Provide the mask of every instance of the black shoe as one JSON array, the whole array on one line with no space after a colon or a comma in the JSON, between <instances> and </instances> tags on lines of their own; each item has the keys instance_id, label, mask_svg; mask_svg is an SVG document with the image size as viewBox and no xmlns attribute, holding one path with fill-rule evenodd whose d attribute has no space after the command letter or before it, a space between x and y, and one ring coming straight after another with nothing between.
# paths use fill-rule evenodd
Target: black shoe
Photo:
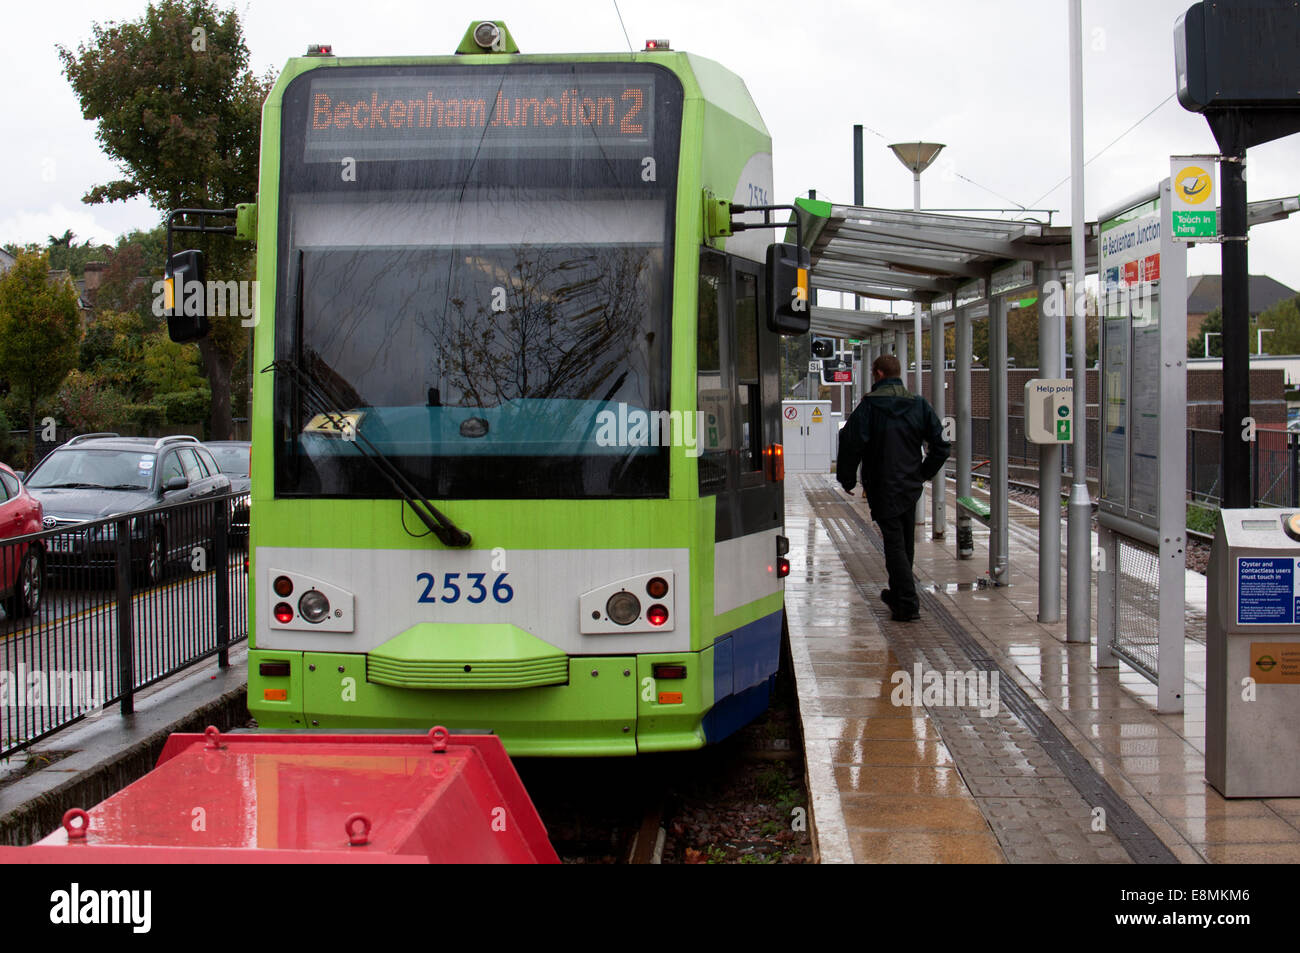
<instances>
[{"instance_id":1,"label":"black shoe","mask_svg":"<svg viewBox=\"0 0 1300 953\"><path fill-rule=\"evenodd\" d=\"M921 618L918 611L906 612L899 612L895 611L891 616L893 621L898 622L908 622L917 621Z\"/></svg>"},{"instance_id":2,"label":"black shoe","mask_svg":"<svg viewBox=\"0 0 1300 953\"><path fill-rule=\"evenodd\" d=\"M881 600L887 605L893 608L894 602L892 594L888 588L881 591L880 596Z\"/></svg>"}]
</instances>

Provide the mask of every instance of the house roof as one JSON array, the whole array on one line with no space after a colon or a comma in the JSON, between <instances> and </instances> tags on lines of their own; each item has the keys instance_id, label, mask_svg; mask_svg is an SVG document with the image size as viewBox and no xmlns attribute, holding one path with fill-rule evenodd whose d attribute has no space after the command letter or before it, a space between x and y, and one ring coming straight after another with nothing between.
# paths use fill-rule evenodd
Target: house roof
<instances>
[{"instance_id":1,"label":"house roof","mask_svg":"<svg viewBox=\"0 0 1300 953\"><path fill-rule=\"evenodd\" d=\"M1189 315L1206 314L1222 305L1222 278L1219 274L1218 275L1189 276L1187 310ZM1249 275L1249 313L1253 318L1278 302L1297 296L1296 291L1266 275Z\"/></svg>"}]
</instances>

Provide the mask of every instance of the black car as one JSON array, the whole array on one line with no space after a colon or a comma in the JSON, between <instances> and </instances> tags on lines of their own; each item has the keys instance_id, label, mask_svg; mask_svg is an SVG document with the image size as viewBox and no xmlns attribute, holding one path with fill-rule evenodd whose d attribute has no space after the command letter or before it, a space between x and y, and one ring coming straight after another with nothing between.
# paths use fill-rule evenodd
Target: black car
<instances>
[{"instance_id":1,"label":"black car","mask_svg":"<svg viewBox=\"0 0 1300 953\"><path fill-rule=\"evenodd\" d=\"M212 456L195 437L134 438L108 434L79 435L50 453L26 477L25 486L43 506L45 529L72 527L79 523L230 493L231 480L220 470ZM131 556L142 582L153 584L162 579L169 560L190 560L194 546L209 548L211 541L211 514L184 508L165 510L131 522ZM48 540L48 561L51 566L106 568L116 563L116 524L108 524L79 533L63 533Z\"/></svg>"},{"instance_id":2,"label":"black car","mask_svg":"<svg viewBox=\"0 0 1300 953\"><path fill-rule=\"evenodd\" d=\"M249 517L250 511L248 497L251 485L251 442L231 440L227 441L206 441L202 445L211 452L222 472L230 478L232 492L246 495L232 500L229 535L232 541L241 545L246 544L249 531Z\"/></svg>"}]
</instances>

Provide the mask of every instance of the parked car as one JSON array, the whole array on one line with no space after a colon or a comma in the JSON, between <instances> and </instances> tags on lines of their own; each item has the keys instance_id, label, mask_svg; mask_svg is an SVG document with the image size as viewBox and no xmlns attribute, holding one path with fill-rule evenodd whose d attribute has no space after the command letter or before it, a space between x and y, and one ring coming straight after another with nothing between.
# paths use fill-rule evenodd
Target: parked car
<instances>
[{"instance_id":1,"label":"parked car","mask_svg":"<svg viewBox=\"0 0 1300 953\"><path fill-rule=\"evenodd\" d=\"M0 600L9 618L19 618L35 613L39 608L44 588L45 553L42 543L38 540L21 543L0 543ZM0 463L0 541L41 532L43 519L42 504L21 484L15 472L5 465Z\"/></svg>"},{"instance_id":2,"label":"parked car","mask_svg":"<svg viewBox=\"0 0 1300 953\"><path fill-rule=\"evenodd\" d=\"M251 443L247 441L233 441L207 441L202 444L211 452L222 472L230 478L232 492L245 494L249 493L251 485ZM233 502L231 508L229 535L233 542L246 544L249 532L249 500L245 498Z\"/></svg>"},{"instance_id":3,"label":"parked car","mask_svg":"<svg viewBox=\"0 0 1300 953\"><path fill-rule=\"evenodd\" d=\"M230 480L196 438L189 436L154 438L121 437L115 434L93 434L76 437L47 455L28 475L25 488L44 506L44 528L71 527L78 523L229 493ZM163 578L168 561L190 559L193 546L211 546L211 517L181 510L165 510L131 521L131 557L141 581L152 585ZM108 524L80 534L68 533L50 539L47 556L51 565L106 568L117 564L116 524Z\"/></svg>"}]
</instances>

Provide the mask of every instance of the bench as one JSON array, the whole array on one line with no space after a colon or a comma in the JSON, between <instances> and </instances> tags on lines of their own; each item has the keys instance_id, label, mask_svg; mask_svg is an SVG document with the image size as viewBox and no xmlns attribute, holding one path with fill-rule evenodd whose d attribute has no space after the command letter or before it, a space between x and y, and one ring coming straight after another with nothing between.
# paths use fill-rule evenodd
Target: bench
<instances>
[{"instance_id":1,"label":"bench","mask_svg":"<svg viewBox=\"0 0 1300 953\"><path fill-rule=\"evenodd\" d=\"M958 508L965 510L973 517L988 527L991 517L991 510L988 505L969 496L957 497Z\"/></svg>"}]
</instances>

